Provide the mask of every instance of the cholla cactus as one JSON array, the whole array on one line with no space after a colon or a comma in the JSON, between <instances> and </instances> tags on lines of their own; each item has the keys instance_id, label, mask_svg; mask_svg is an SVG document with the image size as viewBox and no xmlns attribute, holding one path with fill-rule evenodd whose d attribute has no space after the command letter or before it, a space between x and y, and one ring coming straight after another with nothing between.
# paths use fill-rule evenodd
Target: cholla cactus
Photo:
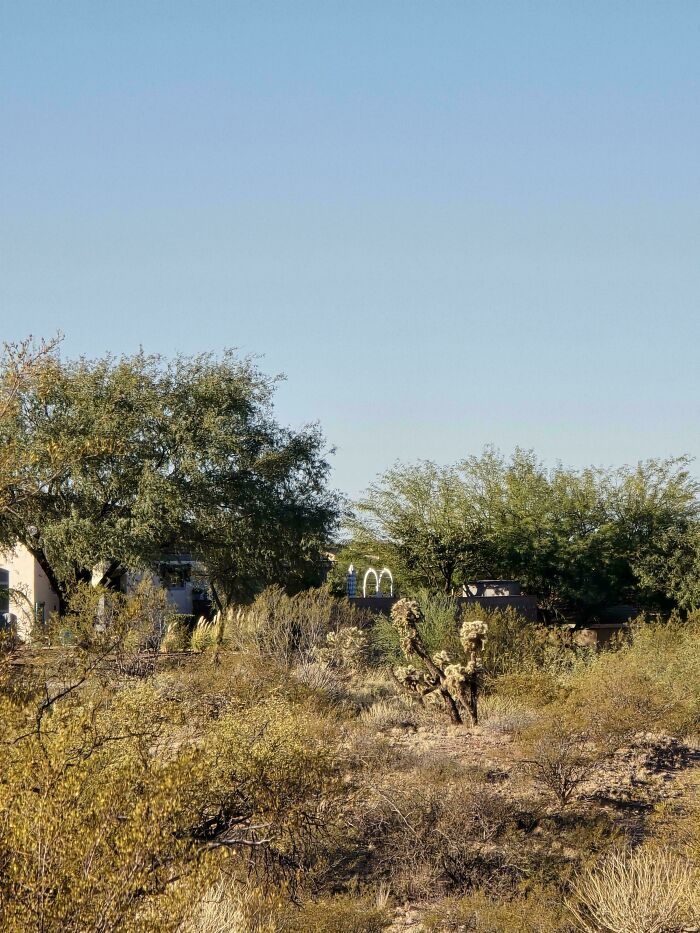
<instances>
[{"instance_id":1,"label":"cholla cactus","mask_svg":"<svg viewBox=\"0 0 700 933\"><path fill-rule=\"evenodd\" d=\"M340 627L337 632L330 632L326 637L326 645L313 650L314 659L332 668L350 673L356 670L360 666L367 649L367 637L364 632L355 626Z\"/></svg>"},{"instance_id":2,"label":"cholla cactus","mask_svg":"<svg viewBox=\"0 0 700 933\"><path fill-rule=\"evenodd\" d=\"M447 651L443 650L435 654L434 654L432 658L433 662L436 666L444 668L452 663L452 661Z\"/></svg>"},{"instance_id":3,"label":"cholla cactus","mask_svg":"<svg viewBox=\"0 0 700 933\"><path fill-rule=\"evenodd\" d=\"M400 599L392 606L391 617L401 639L401 648L404 654L408 658L416 652L416 646L420 639L417 626L422 619L422 613L417 601L409 599Z\"/></svg>"},{"instance_id":4,"label":"cholla cactus","mask_svg":"<svg viewBox=\"0 0 700 933\"><path fill-rule=\"evenodd\" d=\"M473 725L478 722L477 701L482 665L481 656L488 626L482 621L465 622L461 628L460 639L468 659L466 664L454 661L444 649L430 656L422 642L419 626L423 616L416 600L403 599L396 602L392 609L391 617L400 637L401 649L408 662L417 657L422 663L425 670L418 670L413 664L395 669L393 673L396 680L404 689L423 698L441 698L445 708L455 723L462 723L461 709L466 711Z\"/></svg>"},{"instance_id":5,"label":"cholla cactus","mask_svg":"<svg viewBox=\"0 0 700 933\"><path fill-rule=\"evenodd\" d=\"M480 620L472 620L463 622L460 632L460 640L464 648L465 652L477 651L480 653L483 649L488 631L488 625L484 622Z\"/></svg>"},{"instance_id":6,"label":"cholla cactus","mask_svg":"<svg viewBox=\"0 0 700 933\"><path fill-rule=\"evenodd\" d=\"M429 686L426 682L425 673L416 669L412 664L404 667L397 667L394 671L395 678L407 689L420 694L425 693L425 688Z\"/></svg>"}]
</instances>

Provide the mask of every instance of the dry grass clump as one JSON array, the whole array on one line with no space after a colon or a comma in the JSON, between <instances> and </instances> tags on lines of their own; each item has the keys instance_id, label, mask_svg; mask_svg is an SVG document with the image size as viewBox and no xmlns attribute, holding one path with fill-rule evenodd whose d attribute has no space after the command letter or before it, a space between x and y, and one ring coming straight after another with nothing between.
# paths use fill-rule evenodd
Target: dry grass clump
<instances>
[{"instance_id":1,"label":"dry grass clump","mask_svg":"<svg viewBox=\"0 0 700 933\"><path fill-rule=\"evenodd\" d=\"M585 933L676 933L696 929L700 919L700 897L698 893L700 878L696 869L686 860L670 850L647 846L643 846L635 850L612 853L582 873L576 881L568 907L579 929Z\"/></svg>"},{"instance_id":2,"label":"dry grass clump","mask_svg":"<svg viewBox=\"0 0 700 933\"><path fill-rule=\"evenodd\" d=\"M489 897L483 892L477 892L461 898L445 898L429 910L423 920L423 930L427 933L456 933L460 931L472 933L574 933L574 927L562 906L555 889L540 889L525 896L519 896L506 900L496 900Z\"/></svg>"},{"instance_id":3,"label":"dry grass clump","mask_svg":"<svg viewBox=\"0 0 700 933\"><path fill-rule=\"evenodd\" d=\"M298 910L288 909L285 914L282 929L283 933L359 933L382 933L390 924L392 918L385 893L380 891L378 896L338 895L326 897L304 903Z\"/></svg>"},{"instance_id":4,"label":"dry grass clump","mask_svg":"<svg viewBox=\"0 0 700 933\"><path fill-rule=\"evenodd\" d=\"M235 885L222 879L214 883L203 892L188 911L176 933L281 933L281 927L278 916L278 905L274 905L250 884Z\"/></svg>"},{"instance_id":5,"label":"dry grass clump","mask_svg":"<svg viewBox=\"0 0 700 933\"><path fill-rule=\"evenodd\" d=\"M383 699L379 700L361 712L359 718L360 723L364 726L377 731L384 731L396 728L416 728L419 720L416 708L409 702L400 696L390 699Z\"/></svg>"},{"instance_id":6,"label":"dry grass clump","mask_svg":"<svg viewBox=\"0 0 700 933\"><path fill-rule=\"evenodd\" d=\"M480 704L480 723L484 731L503 734L515 734L523 731L534 724L537 718L537 711L524 705L515 698L493 694L482 697Z\"/></svg>"},{"instance_id":7,"label":"dry grass clump","mask_svg":"<svg viewBox=\"0 0 700 933\"><path fill-rule=\"evenodd\" d=\"M208 888L195 902L176 933L310 933L382 933L392 920L386 892L381 889L376 896L336 895L290 904L283 898L270 899L249 883L235 885L222 879Z\"/></svg>"},{"instance_id":8,"label":"dry grass clump","mask_svg":"<svg viewBox=\"0 0 700 933\"><path fill-rule=\"evenodd\" d=\"M190 646L190 640L191 634L185 621L177 618L170 621L167 625L164 636L160 645L160 651L166 654L181 652L187 650Z\"/></svg>"}]
</instances>

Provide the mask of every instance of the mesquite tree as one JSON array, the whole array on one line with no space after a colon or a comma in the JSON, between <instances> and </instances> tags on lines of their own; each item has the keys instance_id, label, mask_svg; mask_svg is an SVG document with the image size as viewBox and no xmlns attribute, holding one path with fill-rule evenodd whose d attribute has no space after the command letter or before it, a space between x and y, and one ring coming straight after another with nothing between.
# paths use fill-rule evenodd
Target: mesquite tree
<instances>
[{"instance_id":1,"label":"mesquite tree","mask_svg":"<svg viewBox=\"0 0 700 933\"><path fill-rule=\"evenodd\" d=\"M0 550L22 543L38 562L59 597L63 615L72 589L79 583L95 582L95 570L100 565L103 583L108 583L129 568L156 572L164 554L187 554L204 564L218 610L233 602L244 602L273 581L297 591L317 579L320 553L334 527L341 502L327 484L329 468L323 436L315 425L292 431L275 421L272 403L276 380L259 372L252 362L229 351L168 359L139 353L133 356L64 360L51 343L35 349L23 344L0 362Z\"/></svg>"},{"instance_id":2,"label":"mesquite tree","mask_svg":"<svg viewBox=\"0 0 700 933\"><path fill-rule=\"evenodd\" d=\"M424 697L432 695L440 697L453 722L460 725L463 721L462 712L466 711L472 725L478 725L478 694L483 669L482 654L488 627L485 622L479 620L465 621L460 629L460 640L466 656L466 663L453 660L447 651L443 650L431 656L424 644L420 634L419 625L423 617L420 607L414 599L400 599L393 605L391 615L392 621L399 634L402 652L409 664L393 669L393 676L400 686L423 701ZM410 662L415 658L422 664L419 669Z\"/></svg>"}]
</instances>

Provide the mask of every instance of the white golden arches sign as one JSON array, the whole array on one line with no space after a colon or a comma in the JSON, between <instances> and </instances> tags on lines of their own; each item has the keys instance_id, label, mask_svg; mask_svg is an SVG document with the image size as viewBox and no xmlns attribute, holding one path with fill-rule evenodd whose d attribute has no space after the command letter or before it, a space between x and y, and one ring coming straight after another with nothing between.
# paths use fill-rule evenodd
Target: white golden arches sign
<instances>
[{"instance_id":1,"label":"white golden arches sign","mask_svg":"<svg viewBox=\"0 0 700 933\"><path fill-rule=\"evenodd\" d=\"M373 576L375 583L375 596L381 595L381 587L382 579L386 576L388 578L390 591L389 596L393 597L393 576L390 570L386 567L381 570L379 575L374 568L369 567L364 576L363 581L363 597L367 597L367 587L368 579Z\"/></svg>"},{"instance_id":2,"label":"white golden arches sign","mask_svg":"<svg viewBox=\"0 0 700 933\"><path fill-rule=\"evenodd\" d=\"M379 591L379 579L377 574L373 567L369 567L367 571L365 572L363 580L363 597L367 597L367 584L369 576L373 576L375 581L375 593Z\"/></svg>"}]
</instances>

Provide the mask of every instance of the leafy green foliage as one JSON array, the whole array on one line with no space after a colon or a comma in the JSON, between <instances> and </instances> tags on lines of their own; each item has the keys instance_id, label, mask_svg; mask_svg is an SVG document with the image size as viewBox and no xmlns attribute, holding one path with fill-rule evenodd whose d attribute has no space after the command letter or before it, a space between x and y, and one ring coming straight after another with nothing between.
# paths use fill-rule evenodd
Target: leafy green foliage
<instances>
[{"instance_id":1,"label":"leafy green foliage","mask_svg":"<svg viewBox=\"0 0 700 933\"><path fill-rule=\"evenodd\" d=\"M378 549L386 555L391 566L396 565L408 580L431 589L448 593L453 585L479 572L490 561L491 549L483 519L475 503L468 495L458 469L426 461L413 465L398 466L384 473L355 505L359 516L350 525L356 537L356 548Z\"/></svg>"},{"instance_id":2,"label":"leafy green foliage","mask_svg":"<svg viewBox=\"0 0 700 933\"><path fill-rule=\"evenodd\" d=\"M396 466L378 479L355 506L357 516L351 526L357 547L381 547L384 558L412 586L445 591L475 578L507 577L517 579L552 612L592 613L607 605L630 602L663 607L673 597L690 606L695 596L681 585L696 561L698 517L697 483L689 476L686 459L654 460L615 470L596 468L575 471L558 466L548 471L531 452L517 450L509 460L488 448L481 457L471 457L452 467L439 467L429 462Z\"/></svg>"},{"instance_id":3,"label":"leafy green foliage","mask_svg":"<svg viewBox=\"0 0 700 933\"><path fill-rule=\"evenodd\" d=\"M21 541L34 555L63 599L74 583L92 580L95 566L103 562L104 580L120 566L156 569L163 551L187 552L203 561L222 601L247 599L274 578L294 589L307 584L318 570L318 553L338 514L338 500L325 488L328 466L323 454L323 439L316 426L292 433L273 421L271 403L275 381L260 374L251 362L226 351L219 359L207 354L170 360L140 354L130 357L62 361L55 351L43 354L33 362L31 379L20 379L0 421L0 446L28 450L36 487L32 496L18 497L0 512L0 540L9 546ZM3 486L15 489L23 477L7 462ZM13 380L7 366L0 374L0 385ZM27 469L21 457L16 470Z\"/></svg>"}]
</instances>

